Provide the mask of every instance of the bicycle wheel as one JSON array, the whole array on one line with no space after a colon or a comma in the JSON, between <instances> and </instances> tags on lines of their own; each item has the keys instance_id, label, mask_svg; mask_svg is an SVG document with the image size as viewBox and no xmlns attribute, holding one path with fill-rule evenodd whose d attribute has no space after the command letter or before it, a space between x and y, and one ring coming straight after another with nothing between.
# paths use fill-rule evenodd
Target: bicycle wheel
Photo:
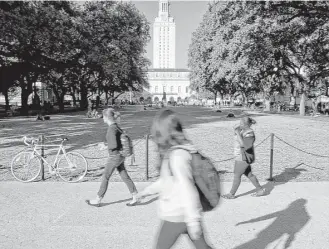
<instances>
[{"instance_id":1,"label":"bicycle wheel","mask_svg":"<svg viewBox=\"0 0 329 249\"><path fill-rule=\"evenodd\" d=\"M58 162L57 167L57 173L64 181L72 183L77 182L83 179L86 174L88 169L88 165L86 160L83 155L77 152L68 152L62 156Z\"/></svg>"},{"instance_id":2,"label":"bicycle wheel","mask_svg":"<svg viewBox=\"0 0 329 249\"><path fill-rule=\"evenodd\" d=\"M32 152L28 152L24 151L26 152L21 152L14 157L11 163L11 172L15 179L22 182L30 182L36 179L39 174L40 174L41 168L41 163L39 158Z\"/></svg>"}]
</instances>

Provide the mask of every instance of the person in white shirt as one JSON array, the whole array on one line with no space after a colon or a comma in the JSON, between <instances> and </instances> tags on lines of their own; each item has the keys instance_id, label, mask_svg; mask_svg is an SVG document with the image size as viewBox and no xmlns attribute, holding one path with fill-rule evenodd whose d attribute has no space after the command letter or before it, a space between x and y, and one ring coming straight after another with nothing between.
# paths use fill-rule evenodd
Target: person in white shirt
<instances>
[{"instance_id":1,"label":"person in white shirt","mask_svg":"<svg viewBox=\"0 0 329 249\"><path fill-rule=\"evenodd\" d=\"M164 110L155 118L152 128L152 137L157 146L162 159L160 169L160 176L158 180L138 194L138 199L148 195L159 194L158 207L158 214L162 222L156 244L156 249L167 249L171 248L182 234L187 234L197 249L206 249L211 248L207 243L204 237L202 222L202 209L198 191L196 188L192 173L191 165L192 155L187 151L192 151L196 149L186 138L184 134L181 122L173 111L169 110ZM187 150L178 148L169 152L177 145L186 147Z\"/></svg>"}]
</instances>

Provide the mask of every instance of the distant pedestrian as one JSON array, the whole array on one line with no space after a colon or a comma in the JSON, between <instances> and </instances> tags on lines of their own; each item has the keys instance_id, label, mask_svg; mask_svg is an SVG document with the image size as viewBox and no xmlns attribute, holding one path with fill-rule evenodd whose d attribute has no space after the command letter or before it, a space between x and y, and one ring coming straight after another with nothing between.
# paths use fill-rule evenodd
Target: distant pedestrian
<instances>
[{"instance_id":1,"label":"distant pedestrian","mask_svg":"<svg viewBox=\"0 0 329 249\"><path fill-rule=\"evenodd\" d=\"M254 132L251 128L251 125L256 123L256 121L249 117L243 117L240 122L240 124L234 128L235 144L234 149L234 153L236 157L234 167L234 178L232 187L230 192L222 197L229 199L234 199L241 182L241 178L243 174L249 178L249 179L256 188L256 192L251 196L260 196L264 195L266 190L260 185L256 176L252 174L251 165L255 159L255 153L254 148L255 136Z\"/></svg>"},{"instance_id":2,"label":"distant pedestrian","mask_svg":"<svg viewBox=\"0 0 329 249\"><path fill-rule=\"evenodd\" d=\"M137 190L134 183L129 176L125 168L124 163L124 157L120 153L122 146L120 138L122 134L122 131L119 127L117 123L119 121L120 115L119 113L114 111L111 107L103 110L103 120L108 126L107 132L106 136L107 146L103 143L98 146L102 150L107 148L109 154L102 178L101 185L96 198L93 200L86 200L87 204L99 207L102 199L107 191L108 185L109 180L114 170L117 169L123 181L127 186L129 190L132 195L132 201L126 205L132 206L138 203L137 196Z\"/></svg>"},{"instance_id":3,"label":"distant pedestrian","mask_svg":"<svg viewBox=\"0 0 329 249\"><path fill-rule=\"evenodd\" d=\"M192 172L191 163L192 158L191 151L196 151L195 147L185 137L181 122L173 111L169 110L164 110L160 115L155 118L152 128L152 136L159 149L160 157L162 159L160 167L160 175L159 179L139 194L139 197L156 194L159 194L158 209L158 213L161 220L161 225L156 244L156 249L170 249L175 243L180 235L184 234L188 235L196 249L202 249L211 248L207 243L204 237L202 222L202 207L200 202L199 193L195 185ZM179 146L179 148L173 150L175 146Z\"/></svg>"}]
</instances>

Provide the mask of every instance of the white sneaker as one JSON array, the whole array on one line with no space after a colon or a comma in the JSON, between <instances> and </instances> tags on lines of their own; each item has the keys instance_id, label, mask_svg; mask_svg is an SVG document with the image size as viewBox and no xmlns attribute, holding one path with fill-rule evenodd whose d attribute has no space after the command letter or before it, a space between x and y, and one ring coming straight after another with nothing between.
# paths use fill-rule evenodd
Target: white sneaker
<instances>
[{"instance_id":1,"label":"white sneaker","mask_svg":"<svg viewBox=\"0 0 329 249\"><path fill-rule=\"evenodd\" d=\"M136 194L132 194L132 198L131 202L130 202L125 205L130 206L134 206L138 204L139 202L140 204L140 198L138 198L137 193Z\"/></svg>"},{"instance_id":2,"label":"white sneaker","mask_svg":"<svg viewBox=\"0 0 329 249\"><path fill-rule=\"evenodd\" d=\"M102 198L98 196L93 200L86 200L86 203L89 205L93 206L100 207L100 205Z\"/></svg>"}]
</instances>

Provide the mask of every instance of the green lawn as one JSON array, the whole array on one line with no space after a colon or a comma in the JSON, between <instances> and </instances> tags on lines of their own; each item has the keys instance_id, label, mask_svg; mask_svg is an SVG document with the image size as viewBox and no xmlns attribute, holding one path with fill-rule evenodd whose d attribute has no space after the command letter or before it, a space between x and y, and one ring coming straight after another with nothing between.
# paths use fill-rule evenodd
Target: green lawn
<instances>
[{"instance_id":1,"label":"green lawn","mask_svg":"<svg viewBox=\"0 0 329 249\"><path fill-rule=\"evenodd\" d=\"M42 134L47 138L46 143L58 143L61 137L69 137L68 150L74 150L79 151L87 157L91 171L90 175L95 179L99 178L101 171L98 169L103 166L104 162L103 158L106 157L106 152L99 152L95 146L99 142L105 141L105 137L107 126L104 124L103 119L92 119L85 116L85 112L74 112L65 114L51 115L50 121L35 121L35 117L26 118L22 117L8 118L0 120L0 125L1 129L0 133L1 145L0 166L1 180L12 179L9 170L11 160L15 154L25 148L22 139L23 135L37 137ZM154 115L160 110L156 109L141 110L141 106L128 106L120 109L121 115L121 127L126 130L134 142L135 146L135 158L141 168L145 168L145 135L149 134ZM230 110L228 109L221 112L216 112L209 108L193 106L187 106L185 107L171 107L174 111L178 113L185 127L188 128L201 124L222 120L234 120L237 118L228 118L226 117L229 112L233 112L237 117L243 113L240 109ZM154 160L155 155L154 146L150 144L153 149L153 153L150 152L150 161ZM52 159L53 151L47 151L49 159ZM150 171L150 175L156 175L154 168ZM144 178L142 175L137 178ZM126 161L130 163L130 159Z\"/></svg>"},{"instance_id":2,"label":"green lawn","mask_svg":"<svg viewBox=\"0 0 329 249\"><path fill-rule=\"evenodd\" d=\"M274 175L278 181L329 181L328 152L329 144L329 134L328 117L323 116L318 118L254 113L257 124L254 128L256 135L256 145L273 133L290 144L307 152L322 155L327 155L328 157L320 157L302 152L276 139L274 143ZM68 137L67 149L80 152L86 157L89 164L89 172L85 180L90 181L99 180L107 157L107 151L99 151L96 145L105 140L106 126L102 119L91 119L86 117L84 111L64 114L52 115L50 121L35 121L34 117L28 118L17 117L9 119L0 120L0 180L13 180L10 171L10 163L14 155L24 148L22 140L22 135L37 136L43 134L48 138L47 143L59 142L60 137ZM233 177L233 132L232 128L238 121L239 115L243 115L242 109L224 110L220 113L204 107L188 106L190 107L172 107L180 116L185 127L188 138L207 156L213 160L224 181L231 181ZM146 163L146 144L145 135L149 134L152 121L157 110L151 110L141 111L141 107L129 106L122 109L121 127L126 130L133 140L135 156L131 167L131 158L127 158L126 167L134 181L145 181ZM256 161L253 165L253 170L261 181L265 181L269 175L270 149L270 139L266 139L256 150ZM153 180L158 175L157 166L158 155L155 144L150 140L148 144L149 164L149 175ZM232 111L236 114L237 118L226 118L227 114ZM120 177L116 173L110 181L121 181ZM46 150L47 158L51 160L53 156L52 151ZM60 180L57 178L46 175L47 180Z\"/></svg>"}]
</instances>

